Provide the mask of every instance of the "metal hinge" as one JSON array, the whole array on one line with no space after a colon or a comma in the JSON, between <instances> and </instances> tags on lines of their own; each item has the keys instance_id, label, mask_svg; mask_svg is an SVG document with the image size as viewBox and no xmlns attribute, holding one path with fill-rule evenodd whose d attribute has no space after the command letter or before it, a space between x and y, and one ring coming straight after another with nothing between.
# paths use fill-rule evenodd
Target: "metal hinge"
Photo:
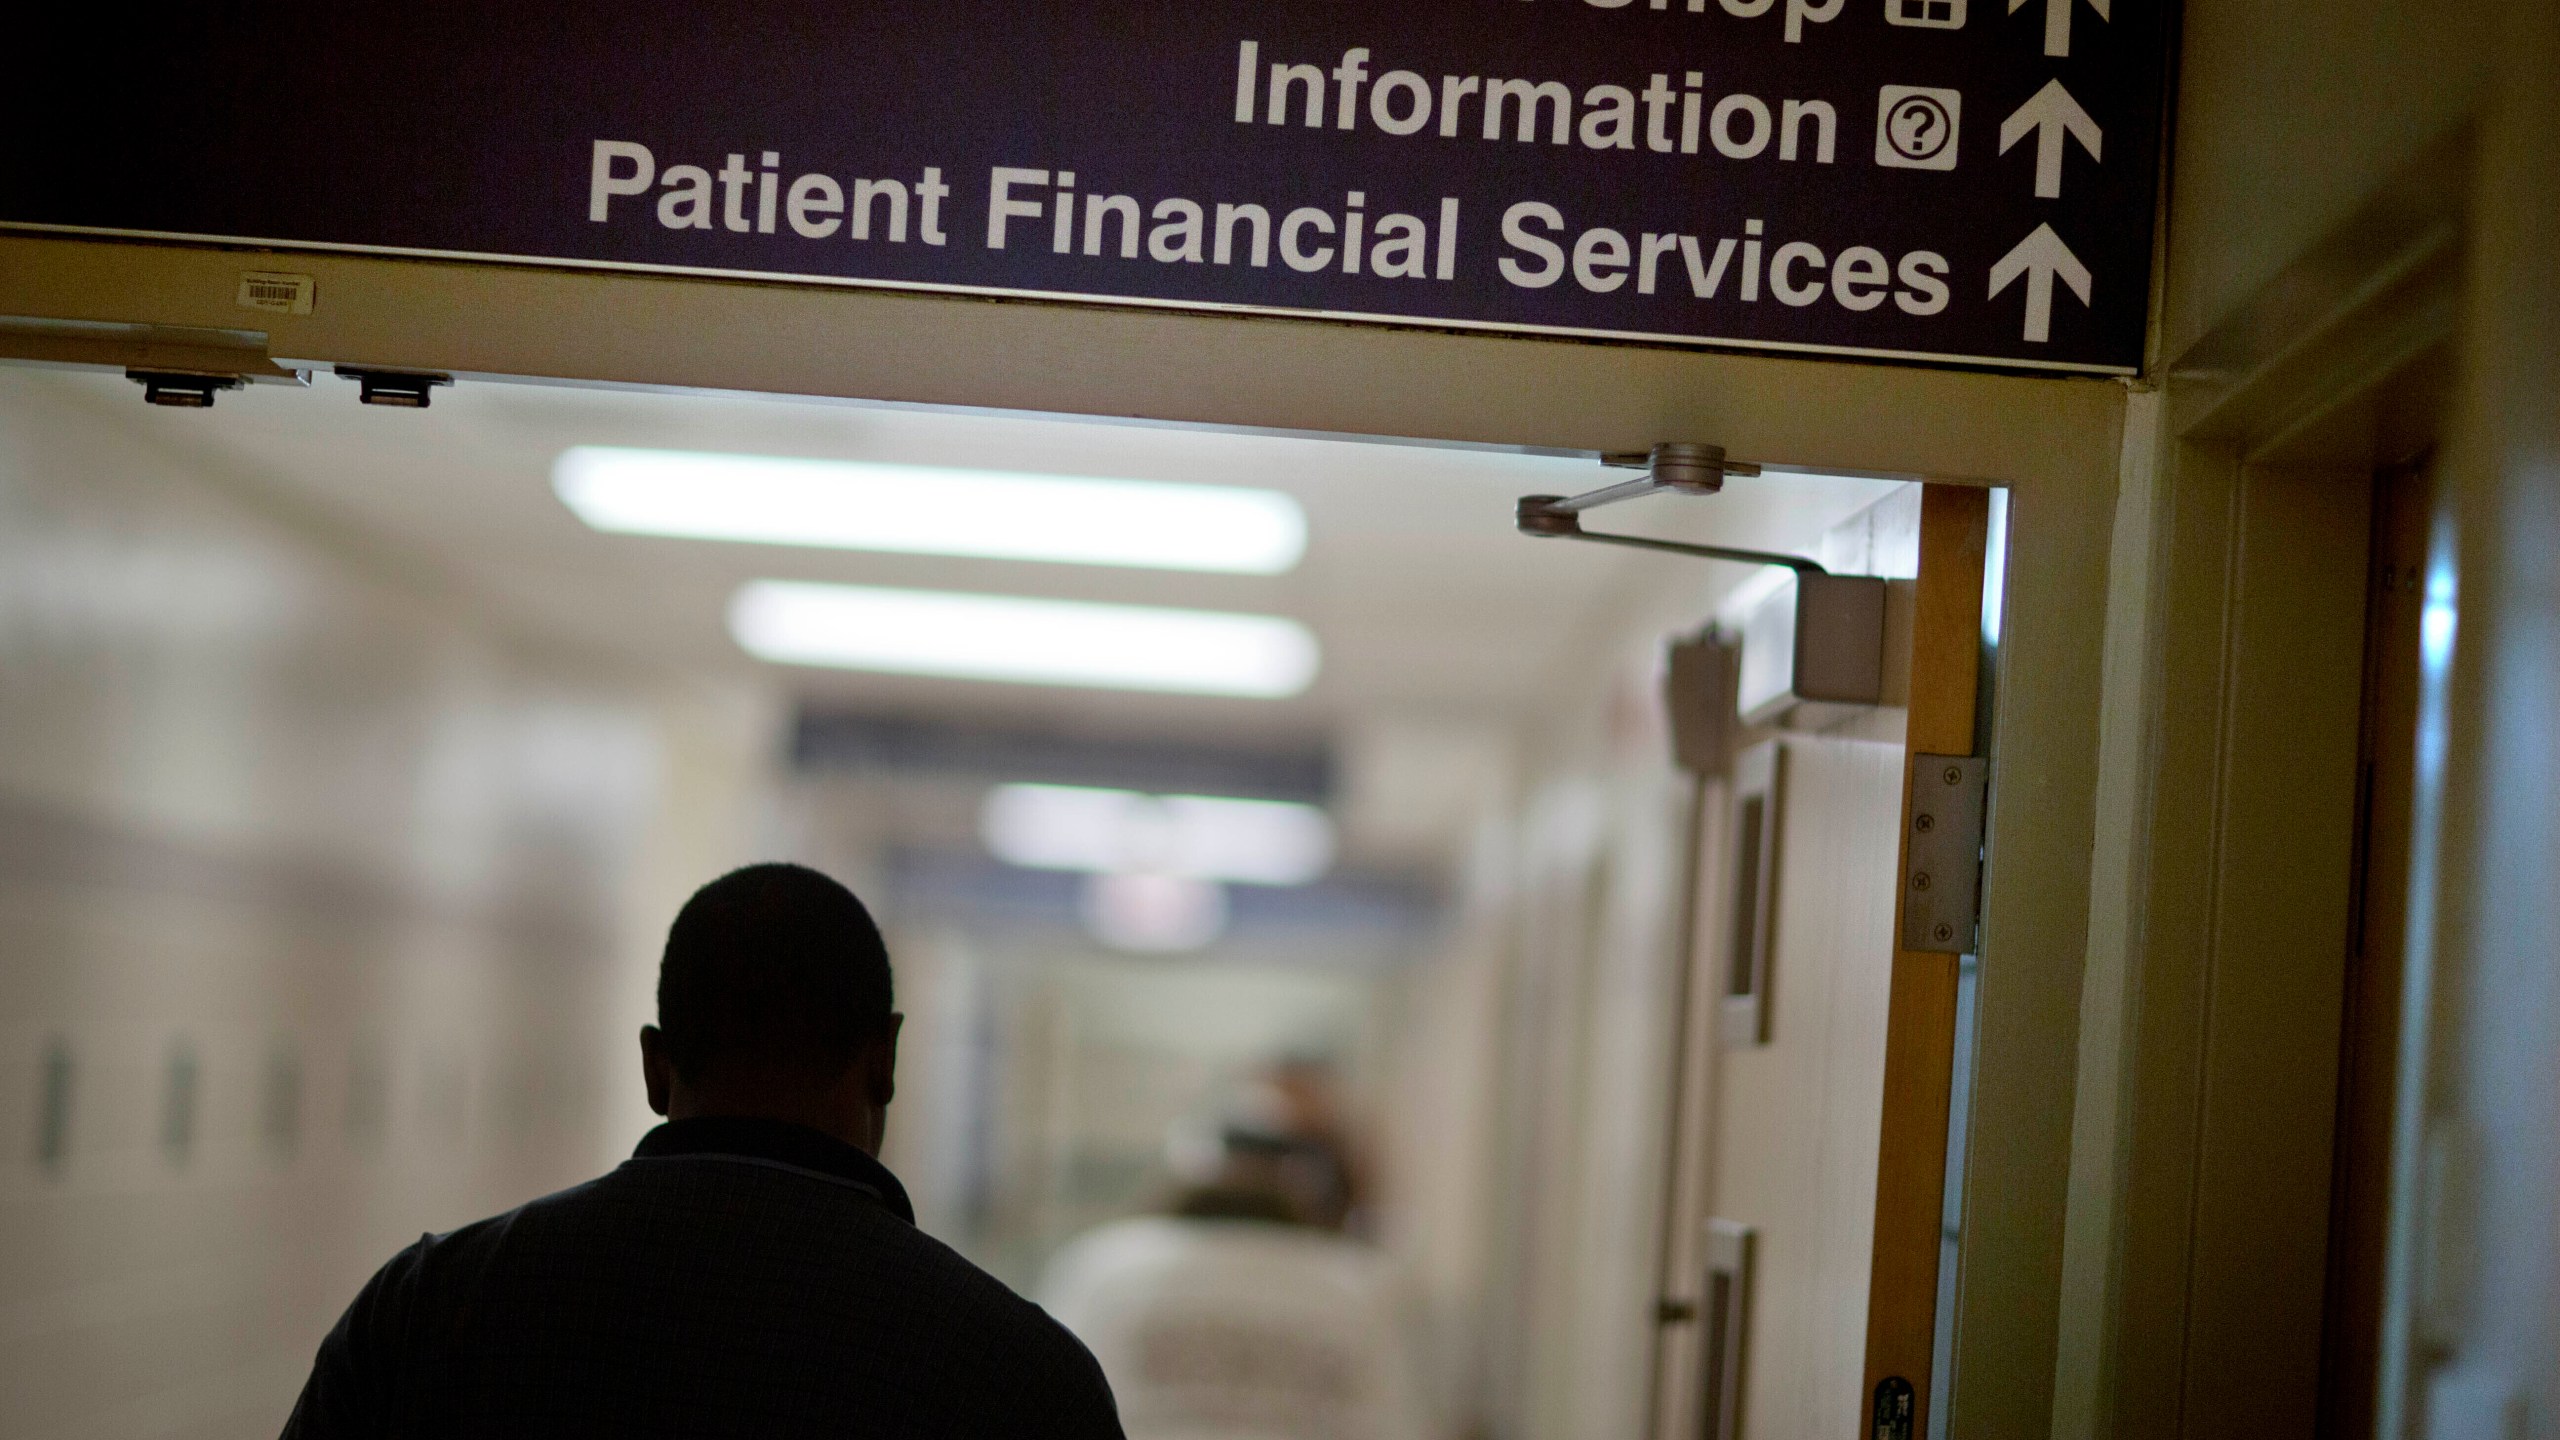
<instances>
[{"instance_id":1,"label":"metal hinge","mask_svg":"<svg viewBox=\"0 0 2560 1440\"><path fill-rule=\"evenodd\" d=\"M1913 754L1910 770L1903 882L1901 948L1910 951L1962 954L1974 951L1977 935L1988 761L1984 758Z\"/></svg>"}]
</instances>

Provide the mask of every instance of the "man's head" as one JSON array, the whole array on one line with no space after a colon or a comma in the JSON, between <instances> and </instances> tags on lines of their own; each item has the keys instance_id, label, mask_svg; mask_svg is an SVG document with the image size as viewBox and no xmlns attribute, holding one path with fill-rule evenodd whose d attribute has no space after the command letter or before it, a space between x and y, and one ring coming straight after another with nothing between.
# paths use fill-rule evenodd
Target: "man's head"
<instances>
[{"instance_id":1,"label":"man's head","mask_svg":"<svg viewBox=\"0 0 2560 1440\"><path fill-rule=\"evenodd\" d=\"M841 884L805 866L765 864L739 869L703 887L683 907L669 933L660 971L657 1024L641 1031L644 1069L652 1109L673 1118L718 1115L781 1119L812 1126L876 1153L892 1093L896 1040L901 1018L893 1012L890 965L879 930L863 904Z\"/></svg>"}]
</instances>

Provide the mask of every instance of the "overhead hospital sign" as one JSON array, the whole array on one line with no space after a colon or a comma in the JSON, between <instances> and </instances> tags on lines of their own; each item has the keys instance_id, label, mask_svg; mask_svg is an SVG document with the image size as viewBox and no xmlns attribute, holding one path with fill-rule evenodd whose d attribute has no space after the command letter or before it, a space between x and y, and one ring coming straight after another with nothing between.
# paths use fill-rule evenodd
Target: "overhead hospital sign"
<instances>
[{"instance_id":1,"label":"overhead hospital sign","mask_svg":"<svg viewBox=\"0 0 2560 1440\"><path fill-rule=\"evenodd\" d=\"M0 142L0 227L1191 309L2009 368L2127 374L2139 366L2148 304L2170 0L1084 0L1077 3L617 0L617 4L201 5L152 12L49 5L13 24L12 122Z\"/></svg>"}]
</instances>

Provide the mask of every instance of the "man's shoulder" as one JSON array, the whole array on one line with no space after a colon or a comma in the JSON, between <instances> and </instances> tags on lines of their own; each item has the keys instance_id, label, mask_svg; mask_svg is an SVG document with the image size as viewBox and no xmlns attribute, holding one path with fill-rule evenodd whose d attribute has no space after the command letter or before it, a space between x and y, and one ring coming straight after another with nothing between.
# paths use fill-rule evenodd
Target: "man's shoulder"
<instances>
[{"instance_id":1,"label":"man's shoulder","mask_svg":"<svg viewBox=\"0 0 2560 1440\"><path fill-rule=\"evenodd\" d=\"M450 1271L458 1266L486 1263L527 1216L562 1210L575 1211L606 1177L599 1177L536 1198L508 1210L448 1230L423 1234L417 1241L396 1255L383 1267L383 1277L408 1276L420 1279Z\"/></svg>"}]
</instances>

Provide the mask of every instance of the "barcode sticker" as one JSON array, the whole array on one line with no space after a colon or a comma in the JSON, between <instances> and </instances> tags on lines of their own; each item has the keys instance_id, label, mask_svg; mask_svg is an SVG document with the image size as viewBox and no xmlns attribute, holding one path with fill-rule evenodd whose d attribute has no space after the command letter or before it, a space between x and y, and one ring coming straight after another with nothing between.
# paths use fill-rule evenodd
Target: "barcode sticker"
<instances>
[{"instance_id":1,"label":"barcode sticker","mask_svg":"<svg viewBox=\"0 0 2560 1440\"><path fill-rule=\"evenodd\" d=\"M308 275L262 272L244 272L241 277L236 301L241 307L291 315L307 315L312 312L316 290L314 279Z\"/></svg>"}]
</instances>

